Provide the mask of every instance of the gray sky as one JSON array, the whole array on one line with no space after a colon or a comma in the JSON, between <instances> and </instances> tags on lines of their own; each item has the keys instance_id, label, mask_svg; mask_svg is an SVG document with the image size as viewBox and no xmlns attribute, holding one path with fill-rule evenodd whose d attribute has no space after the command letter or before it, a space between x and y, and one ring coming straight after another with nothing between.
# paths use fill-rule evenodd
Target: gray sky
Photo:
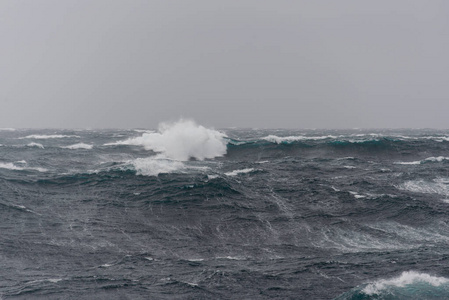
<instances>
[{"instance_id":1,"label":"gray sky","mask_svg":"<svg viewBox=\"0 0 449 300\"><path fill-rule=\"evenodd\" d=\"M337 1L265 0L121 0L1 0L0 8L0 127L58 127L71 128L139 127L154 128L160 121L175 120L182 116L195 119L198 123L215 127L351 128L356 127L422 127L449 128L449 1L416 0Z\"/></svg>"}]
</instances>

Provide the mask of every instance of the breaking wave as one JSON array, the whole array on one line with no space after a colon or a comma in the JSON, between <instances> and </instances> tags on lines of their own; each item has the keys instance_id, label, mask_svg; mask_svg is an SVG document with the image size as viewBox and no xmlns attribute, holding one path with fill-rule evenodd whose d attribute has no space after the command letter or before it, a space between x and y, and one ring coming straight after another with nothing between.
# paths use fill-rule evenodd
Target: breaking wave
<instances>
[{"instance_id":1,"label":"breaking wave","mask_svg":"<svg viewBox=\"0 0 449 300\"><path fill-rule=\"evenodd\" d=\"M274 135L270 135L263 138L261 139L277 144L294 142L308 140L318 140L331 139L335 139L338 137L329 135L325 136L293 136L281 137Z\"/></svg>"},{"instance_id":2,"label":"breaking wave","mask_svg":"<svg viewBox=\"0 0 449 300\"><path fill-rule=\"evenodd\" d=\"M449 198L449 179L445 178L437 178L432 181L418 180L413 180L407 181L397 187L400 189L412 192L428 194L438 194Z\"/></svg>"},{"instance_id":3,"label":"breaking wave","mask_svg":"<svg viewBox=\"0 0 449 300\"><path fill-rule=\"evenodd\" d=\"M230 172L226 172L225 175L230 176L236 176L240 174L250 173L256 170L252 168L247 168L245 169L235 170Z\"/></svg>"},{"instance_id":4,"label":"breaking wave","mask_svg":"<svg viewBox=\"0 0 449 300\"><path fill-rule=\"evenodd\" d=\"M353 299L430 299L447 299L449 296L449 279L443 277L439 277L414 271L405 271L400 276L389 279L383 279L357 287L351 291L344 294L336 298L335 300Z\"/></svg>"},{"instance_id":5,"label":"breaking wave","mask_svg":"<svg viewBox=\"0 0 449 300\"><path fill-rule=\"evenodd\" d=\"M89 150L93 148L93 145L82 143L79 143L75 144L67 146L61 147L62 148L74 150L79 149L85 149Z\"/></svg>"},{"instance_id":6,"label":"breaking wave","mask_svg":"<svg viewBox=\"0 0 449 300\"><path fill-rule=\"evenodd\" d=\"M42 172L46 172L47 170L48 169L37 167L26 167L18 166L12 163L1 163L0 161L0 168L3 169L14 170L18 171L29 170ZM23 163L23 161L18 162L21 163Z\"/></svg>"},{"instance_id":7,"label":"breaking wave","mask_svg":"<svg viewBox=\"0 0 449 300\"><path fill-rule=\"evenodd\" d=\"M192 158L200 160L208 159L223 156L226 152L226 145L225 134L215 130L206 128L190 120L181 120L175 123L162 123L159 125L158 132L152 133L143 133L142 136L112 143L105 144L108 145L133 145L142 146L147 150L151 150L162 154L167 158L182 161L186 161Z\"/></svg>"},{"instance_id":8,"label":"breaking wave","mask_svg":"<svg viewBox=\"0 0 449 300\"><path fill-rule=\"evenodd\" d=\"M42 144L33 142L26 145L29 147L34 147L42 149L44 149L44 146Z\"/></svg>"},{"instance_id":9,"label":"breaking wave","mask_svg":"<svg viewBox=\"0 0 449 300\"><path fill-rule=\"evenodd\" d=\"M68 138L78 138L81 136L71 135L66 135L56 134L54 135L29 135L24 137L18 138L21 139L51 139Z\"/></svg>"},{"instance_id":10,"label":"breaking wave","mask_svg":"<svg viewBox=\"0 0 449 300\"><path fill-rule=\"evenodd\" d=\"M423 160L418 161L402 162L395 162L395 164L408 165L417 165L429 162L441 162L449 160L449 157L440 156L438 157L429 157Z\"/></svg>"},{"instance_id":11,"label":"breaking wave","mask_svg":"<svg viewBox=\"0 0 449 300\"><path fill-rule=\"evenodd\" d=\"M129 162L129 163L136 172L137 175L152 176L157 176L162 173L166 173L179 172L186 168L185 164L179 161L172 160L160 158L161 159L149 158L139 158L134 160Z\"/></svg>"}]
</instances>

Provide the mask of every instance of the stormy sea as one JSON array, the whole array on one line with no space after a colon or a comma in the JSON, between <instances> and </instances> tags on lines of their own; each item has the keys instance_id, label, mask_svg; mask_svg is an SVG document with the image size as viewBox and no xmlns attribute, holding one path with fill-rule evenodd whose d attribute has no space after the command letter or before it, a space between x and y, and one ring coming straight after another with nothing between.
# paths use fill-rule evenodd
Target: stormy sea
<instances>
[{"instance_id":1,"label":"stormy sea","mask_svg":"<svg viewBox=\"0 0 449 300\"><path fill-rule=\"evenodd\" d=\"M190 120L160 125L157 129L107 130L56 130L0 129L0 299L449 299L449 132L440 130L319 130L213 129L201 126Z\"/></svg>"}]
</instances>

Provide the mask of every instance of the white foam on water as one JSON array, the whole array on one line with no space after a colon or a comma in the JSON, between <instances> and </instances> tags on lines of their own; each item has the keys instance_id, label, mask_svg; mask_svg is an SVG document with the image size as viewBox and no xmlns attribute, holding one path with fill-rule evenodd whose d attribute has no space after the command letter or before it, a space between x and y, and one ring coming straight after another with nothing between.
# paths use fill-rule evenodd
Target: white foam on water
<instances>
[{"instance_id":1,"label":"white foam on water","mask_svg":"<svg viewBox=\"0 0 449 300\"><path fill-rule=\"evenodd\" d=\"M414 284L419 283L425 283L435 287L437 287L441 285L445 285L449 283L449 279L442 277L438 277L430 275L425 273L421 273L414 271L405 271L399 276L394 278L388 279L382 279L375 282L367 285L363 290L364 294L371 295L378 294L383 291L389 288L394 287L403 287Z\"/></svg>"},{"instance_id":2,"label":"white foam on water","mask_svg":"<svg viewBox=\"0 0 449 300\"><path fill-rule=\"evenodd\" d=\"M250 173L251 172L252 172L256 170L252 168L245 168L247 169L242 169L236 170L229 172L223 173L227 176L236 176L240 174Z\"/></svg>"},{"instance_id":3,"label":"white foam on water","mask_svg":"<svg viewBox=\"0 0 449 300\"><path fill-rule=\"evenodd\" d=\"M271 135L267 136L262 138L262 139L270 142L279 144L285 142L291 142L307 140L317 140L330 139L334 139L338 137L329 135L325 136L293 136L281 137L274 135Z\"/></svg>"},{"instance_id":4,"label":"white foam on water","mask_svg":"<svg viewBox=\"0 0 449 300\"><path fill-rule=\"evenodd\" d=\"M437 156L439 157L429 157L420 161L402 162L394 162L394 164L409 165L418 165L427 162L442 162L448 160L449 160L449 157Z\"/></svg>"},{"instance_id":5,"label":"white foam on water","mask_svg":"<svg viewBox=\"0 0 449 300\"><path fill-rule=\"evenodd\" d=\"M402 190L413 192L428 194L437 194L442 195L449 198L449 179L441 178L437 178L432 181L416 180L407 181L396 187Z\"/></svg>"},{"instance_id":6,"label":"white foam on water","mask_svg":"<svg viewBox=\"0 0 449 300\"><path fill-rule=\"evenodd\" d=\"M167 173L180 172L185 171L186 167L184 163L179 161L167 159L149 157L151 158L140 158L130 161L130 162L136 171L137 175L153 176L157 176L162 173Z\"/></svg>"},{"instance_id":7,"label":"white foam on water","mask_svg":"<svg viewBox=\"0 0 449 300\"><path fill-rule=\"evenodd\" d=\"M145 133L140 137L133 138L118 142L105 144L106 145L135 145L142 146L147 150L151 150L163 154L165 157L181 161L186 161L192 158L200 160L215 158L226 154L227 147L224 133L198 125L194 121L188 120L181 120L174 123L162 123L159 125L158 132L152 133Z\"/></svg>"},{"instance_id":8,"label":"white foam on water","mask_svg":"<svg viewBox=\"0 0 449 300\"><path fill-rule=\"evenodd\" d=\"M40 172L44 172L48 171L47 169L38 167L26 167L16 166L15 164L11 163L1 163L0 161L0 168L12 170L19 170L17 171L26 170L35 170Z\"/></svg>"},{"instance_id":9,"label":"white foam on water","mask_svg":"<svg viewBox=\"0 0 449 300\"><path fill-rule=\"evenodd\" d=\"M36 147L42 149L44 149L44 146L42 144L33 142L26 145L29 147Z\"/></svg>"},{"instance_id":10,"label":"white foam on water","mask_svg":"<svg viewBox=\"0 0 449 300\"><path fill-rule=\"evenodd\" d=\"M349 193L355 197L357 199L361 198L365 198L368 196L358 194L358 193L353 191L349 191Z\"/></svg>"},{"instance_id":11,"label":"white foam on water","mask_svg":"<svg viewBox=\"0 0 449 300\"><path fill-rule=\"evenodd\" d=\"M444 161L445 160L449 160L449 157L446 157L441 156L437 157L430 157L425 159L425 161L440 162Z\"/></svg>"},{"instance_id":12,"label":"white foam on water","mask_svg":"<svg viewBox=\"0 0 449 300\"><path fill-rule=\"evenodd\" d=\"M19 167L15 165L12 163L0 163L0 168L12 170L24 170L24 168L23 167Z\"/></svg>"},{"instance_id":13,"label":"white foam on water","mask_svg":"<svg viewBox=\"0 0 449 300\"><path fill-rule=\"evenodd\" d=\"M394 162L394 164L407 165L417 165L421 164L421 161L412 161L410 162Z\"/></svg>"},{"instance_id":14,"label":"white foam on water","mask_svg":"<svg viewBox=\"0 0 449 300\"><path fill-rule=\"evenodd\" d=\"M226 256L224 257L216 257L216 259L222 259L231 260L235 260L239 261L242 260L246 260L246 258L244 257L238 257L230 256Z\"/></svg>"},{"instance_id":15,"label":"white foam on water","mask_svg":"<svg viewBox=\"0 0 449 300\"><path fill-rule=\"evenodd\" d=\"M152 133L156 132L154 130L138 129L133 129L133 131L141 133Z\"/></svg>"},{"instance_id":16,"label":"white foam on water","mask_svg":"<svg viewBox=\"0 0 449 300\"><path fill-rule=\"evenodd\" d=\"M89 150L93 148L93 145L82 143L77 143L72 145L60 147L62 148L74 150L79 149L84 149Z\"/></svg>"},{"instance_id":17,"label":"white foam on water","mask_svg":"<svg viewBox=\"0 0 449 300\"><path fill-rule=\"evenodd\" d=\"M366 224L364 228L350 229L346 229L329 227L320 229L322 238L312 243L316 246L328 249L333 248L346 253L371 252L376 251L416 249L424 246L437 245L445 246L449 241L449 235L446 234L448 228L446 224L439 223L426 228L409 226L395 222L380 222L382 223Z\"/></svg>"},{"instance_id":18,"label":"white foam on water","mask_svg":"<svg viewBox=\"0 0 449 300\"><path fill-rule=\"evenodd\" d=\"M189 258L191 259L186 259L187 261L194 262L200 262L205 260L202 258Z\"/></svg>"},{"instance_id":19,"label":"white foam on water","mask_svg":"<svg viewBox=\"0 0 449 300\"><path fill-rule=\"evenodd\" d=\"M71 138L76 137L74 138L78 138L81 136L73 135L63 135L58 134L54 135L29 135L24 137L18 138L21 139L50 139L67 138Z\"/></svg>"},{"instance_id":20,"label":"white foam on water","mask_svg":"<svg viewBox=\"0 0 449 300\"><path fill-rule=\"evenodd\" d=\"M0 131L16 131L16 129L14 128L0 128Z\"/></svg>"}]
</instances>

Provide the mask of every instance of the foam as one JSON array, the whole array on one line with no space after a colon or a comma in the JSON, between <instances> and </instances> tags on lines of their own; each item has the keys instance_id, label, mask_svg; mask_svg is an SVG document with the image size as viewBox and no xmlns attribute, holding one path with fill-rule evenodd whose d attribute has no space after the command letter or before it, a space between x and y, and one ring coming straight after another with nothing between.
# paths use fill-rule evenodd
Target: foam
<instances>
[{"instance_id":1,"label":"foam","mask_svg":"<svg viewBox=\"0 0 449 300\"><path fill-rule=\"evenodd\" d=\"M62 148L74 150L79 149L85 149L89 150L93 148L93 145L82 143L79 143L75 144L67 146L61 147Z\"/></svg>"},{"instance_id":2,"label":"foam","mask_svg":"<svg viewBox=\"0 0 449 300\"><path fill-rule=\"evenodd\" d=\"M42 149L44 149L44 146L42 144L33 142L26 145L29 147L36 147Z\"/></svg>"},{"instance_id":3,"label":"foam","mask_svg":"<svg viewBox=\"0 0 449 300\"><path fill-rule=\"evenodd\" d=\"M412 161L410 162L394 162L394 164L407 165L417 165L421 164L421 161Z\"/></svg>"},{"instance_id":4,"label":"foam","mask_svg":"<svg viewBox=\"0 0 449 300\"><path fill-rule=\"evenodd\" d=\"M41 172L46 172L47 170L48 169L37 167L26 167L16 166L15 164L11 163L1 163L0 161L0 168L5 169L22 171L23 170L35 170ZM22 163L21 161L20 163Z\"/></svg>"},{"instance_id":5,"label":"foam","mask_svg":"<svg viewBox=\"0 0 449 300\"><path fill-rule=\"evenodd\" d=\"M0 168L12 170L21 170L25 169L23 167L19 167L15 165L12 163L0 163Z\"/></svg>"},{"instance_id":6,"label":"foam","mask_svg":"<svg viewBox=\"0 0 449 300\"><path fill-rule=\"evenodd\" d=\"M368 196L358 194L358 193L353 191L349 191L349 193L355 197L356 199L365 198Z\"/></svg>"},{"instance_id":7,"label":"foam","mask_svg":"<svg viewBox=\"0 0 449 300\"><path fill-rule=\"evenodd\" d=\"M425 161L440 162L444 161L445 160L449 160L449 157L446 157L441 156L437 157L430 157L425 159Z\"/></svg>"},{"instance_id":8,"label":"foam","mask_svg":"<svg viewBox=\"0 0 449 300\"><path fill-rule=\"evenodd\" d=\"M396 162L393 164L410 165L417 165L428 162L442 162L448 160L449 160L449 157L439 156L437 157L429 157L425 159L420 161L402 162Z\"/></svg>"},{"instance_id":9,"label":"foam","mask_svg":"<svg viewBox=\"0 0 449 300\"><path fill-rule=\"evenodd\" d=\"M62 135L56 134L58 135L27 135L29 136L18 138L21 139L49 139L66 138L71 138L76 137L74 138L78 138L81 136L71 135Z\"/></svg>"},{"instance_id":10,"label":"foam","mask_svg":"<svg viewBox=\"0 0 449 300\"><path fill-rule=\"evenodd\" d=\"M315 140L332 139L336 138L338 137L329 135L325 136L293 136L281 137L274 135L270 135L268 136L262 138L262 139L270 142L279 144L287 142L293 142L307 140Z\"/></svg>"},{"instance_id":11,"label":"foam","mask_svg":"<svg viewBox=\"0 0 449 300\"><path fill-rule=\"evenodd\" d=\"M449 283L449 279L442 277L438 277L434 276L424 273L419 273L415 271L405 271L398 277L390 279L383 279L367 285L363 290L364 294L371 295L378 294L383 291L389 288L394 287L403 287L414 284L419 283L424 283L436 287L447 284Z\"/></svg>"},{"instance_id":12,"label":"foam","mask_svg":"<svg viewBox=\"0 0 449 300\"><path fill-rule=\"evenodd\" d=\"M201 126L190 120L181 120L174 123L162 123L159 125L158 132L152 133L145 133L140 137L133 138L105 145L133 145L142 146L147 150L151 150L163 154L165 157L181 161L186 161L192 158L200 160L208 159L223 156L226 152L226 143L225 139L226 135L218 131Z\"/></svg>"},{"instance_id":13,"label":"foam","mask_svg":"<svg viewBox=\"0 0 449 300\"><path fill-rule=\"evenodd\" d=\"M432 194L437 194L449 197L449 186L445 180L441 178L437 178L431 182L422 180L415 180L407 181L397 187L400 189L412 192Z\"/></svg>"},{"instance_id":14,"label":"foam","mask_svg":"<svg viewBox=\"0 0 449 300\"><path fill-rule=\"evenodd\" d=\"M0 128L0 131L16 131L16 129L14 128Z\"/></svg>"},{"instance_id":15,"label":"foam","mask_svg":"<svg viewBox=\"0 0 449 300\"><path fill-rule=\"evenodd\" d=\"M255 169L251 168L245 168L247 169L243 169L235 170L230 172L226 172L225 175L230 176L236 176L240 174L250 173L251 172L255 171Z\"/></svg>"},{"instance_id":16,"label":"foam","mask_svg":"<svg viewBox=\"0 0 449 300\"><path fill-rule=\"evenodd\" d=\"M183 172L186 168L185 164L179 161L167 159L157 158L140 158L130 161L130 163L136 171L137 175L152 176L157 176L162 173Z\"/></svg>"}]
</instances>

